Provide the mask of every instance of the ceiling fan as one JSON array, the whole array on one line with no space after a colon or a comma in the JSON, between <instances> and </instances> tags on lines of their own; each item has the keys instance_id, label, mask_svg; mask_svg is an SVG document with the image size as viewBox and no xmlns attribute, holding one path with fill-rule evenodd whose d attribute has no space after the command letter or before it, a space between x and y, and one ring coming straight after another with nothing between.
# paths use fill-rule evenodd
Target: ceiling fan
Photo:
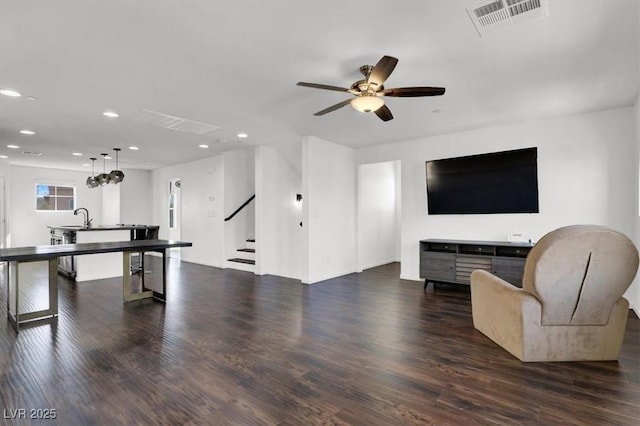
<instances>
[{"instance_id":1,"label":"ceiling fan","mask_svg":"<svg viewBox=\"0 0 640 426\"><path fill-rule=\"evenodd\" d=\"M385 122L394 118L382 97L386 96L397 97L410 97L439 96L445 94L445 88L437 87L409 87L385 89L383 84L393 71L399 59L389 56L383 56L375 66L367 65L360 67L360 71L363 75L364 79L356 81L349 89L336 86L304 82L297 82L299 86L350 93L356 97L348 99L315 113L314 116L320 116L336 110L348 105L361 112L373 112Z\"/></svg>"}]
</instances>

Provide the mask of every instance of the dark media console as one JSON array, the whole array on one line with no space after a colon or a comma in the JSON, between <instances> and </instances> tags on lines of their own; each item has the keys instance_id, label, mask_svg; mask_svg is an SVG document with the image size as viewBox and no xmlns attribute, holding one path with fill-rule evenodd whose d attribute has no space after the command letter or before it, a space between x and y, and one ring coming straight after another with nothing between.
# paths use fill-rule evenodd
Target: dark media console
<instances>
[{"instance_id":1,"label":"dark media console","mask_svg":"<svg viewBox=\"0 0 640 426\"><path fill-rule=\"evenodd\" d=\"M439 282L452 283L469 285L471 272L477 269L485 270L518 287L522 287L522 279L526 257L533 246L531 243L450 240L428 239L420 241L420 277L425 279L425 290L429 282L435 283Z\"/></svg>"}]
</instances>

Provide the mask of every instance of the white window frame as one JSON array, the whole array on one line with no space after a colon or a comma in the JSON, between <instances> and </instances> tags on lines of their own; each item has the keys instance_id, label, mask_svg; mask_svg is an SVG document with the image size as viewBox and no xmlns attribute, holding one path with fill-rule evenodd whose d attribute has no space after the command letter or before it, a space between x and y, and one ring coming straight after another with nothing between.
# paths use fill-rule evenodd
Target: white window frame
<instances>
[{"instance_id":1,"label":"white window frame","mask_svg":"<svg viewBox=\"0 0 640 426\"><path fill-rule=\"evenodd\" d=\"M35 203L35 208L36 212L72 212L76 208L77 204L77 190L75 185L66 184L58 183L52 183L44 181L36 181L34 191L35 195L34 199ZM56 200L55 207L54 209L38 209L38 187L40 186L71 188L73 191L73 209L58 209L57 195L50 196ZM68 195L63 197L68 198Z\"/></svg>"}]
</instances>

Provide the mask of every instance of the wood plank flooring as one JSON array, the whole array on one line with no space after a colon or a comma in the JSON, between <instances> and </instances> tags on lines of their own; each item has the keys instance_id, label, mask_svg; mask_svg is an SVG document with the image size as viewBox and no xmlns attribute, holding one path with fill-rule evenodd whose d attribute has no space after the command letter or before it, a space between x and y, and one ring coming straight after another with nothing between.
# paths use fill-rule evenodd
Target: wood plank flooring
<instances>
[{"instance_id":1,"label":"wood plank flooring","mask_svg":"<svg viewBox=\"0 0 640 426\"><path fill-rule=\"evenodd\" d=\"M116 424L267 425L334 424L377 425L419 424L432 425L520 424L527 425L636 425L640 423L640 320L631 312L619 362L541 363L523 364L473 329L468 288L444 286L422 292L422 283L399 280L399 264L391 264L306 287L298 281L172 261L169 270L169 299L166 305L148 300L122 304L121 279L108 279L74 284L60 277L60 317L26 326L17 338L6 319L6 288L4 266L0 266L0 386L1 424L112 425ZM21 271L27 293L46 298L46 265L30 264ZM55 409L56 420L29 419L36 409ZM158 271L157 259L147 258L147 265ZM17 409L25 409L25 418L15 418Z\"/></svg>"}]
</instances>

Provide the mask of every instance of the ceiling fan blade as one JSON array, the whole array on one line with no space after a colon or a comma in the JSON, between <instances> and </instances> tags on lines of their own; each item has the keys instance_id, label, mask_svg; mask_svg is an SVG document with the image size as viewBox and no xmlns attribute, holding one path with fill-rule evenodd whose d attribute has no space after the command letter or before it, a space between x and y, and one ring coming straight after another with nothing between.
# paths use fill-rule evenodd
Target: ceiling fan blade
<instances>
[{"instance_id":1,"label":"ceiling fan blade","mask_svg":"<svg viewBox=\"0 0 640 426\"><path fill-rule=\"evenodd\" d=\"M389 109L386 105L383 105L383 106L376 110L375 113L381 120L385 121L385 122L393 119L393 115Z\"/></svg>"},{"instance_id":2,"label":"ceiling fan blade","mask_svg":"<svg viewBox=\"0 0 640 426\"><path fill-rule=\"evenodd\" d=\"M397 64L398 60L397 58L389 56L383 56L380 60L375 66L372 70L367 80L368 83L378 85L376 86L380 87L393 71Z\"/></svg>"},{"instance_id":3,"label":"ceiling fan blade","mask_svg":"<svg viewBox=\"0 0 640 426\"><path fill-rule=\"evenodd\" d=\"M312 83L304 82L298 82L297 85L299 86L312 88L328 90L343 92L349 92L349 89L330 85Z\"/></svg>"},{"instance_id":4,"label":"ceiling fan blade","mask_svg":"<svg viewBox=\"0 0 640 426\"><path fill-rule=\"evenodd\" d=\"M341 108L351 103L352 99L348 99L346 100L331 106L314 114L316 116L320 116L336 110Z\"/></svg>"},{"instance_id":5,"label":"ceiling fan blade","mask_svg":"<svg viewBox=\"0 0 640 426\"><path fill-rule=\"evenodd\" d=\"M406 87L402 88L397 88L385 89L381 94L385 96L398 97L411 97L434 96L439 96L445 94L445 88L437 87Z\"/></svg>"}]
</instances>

